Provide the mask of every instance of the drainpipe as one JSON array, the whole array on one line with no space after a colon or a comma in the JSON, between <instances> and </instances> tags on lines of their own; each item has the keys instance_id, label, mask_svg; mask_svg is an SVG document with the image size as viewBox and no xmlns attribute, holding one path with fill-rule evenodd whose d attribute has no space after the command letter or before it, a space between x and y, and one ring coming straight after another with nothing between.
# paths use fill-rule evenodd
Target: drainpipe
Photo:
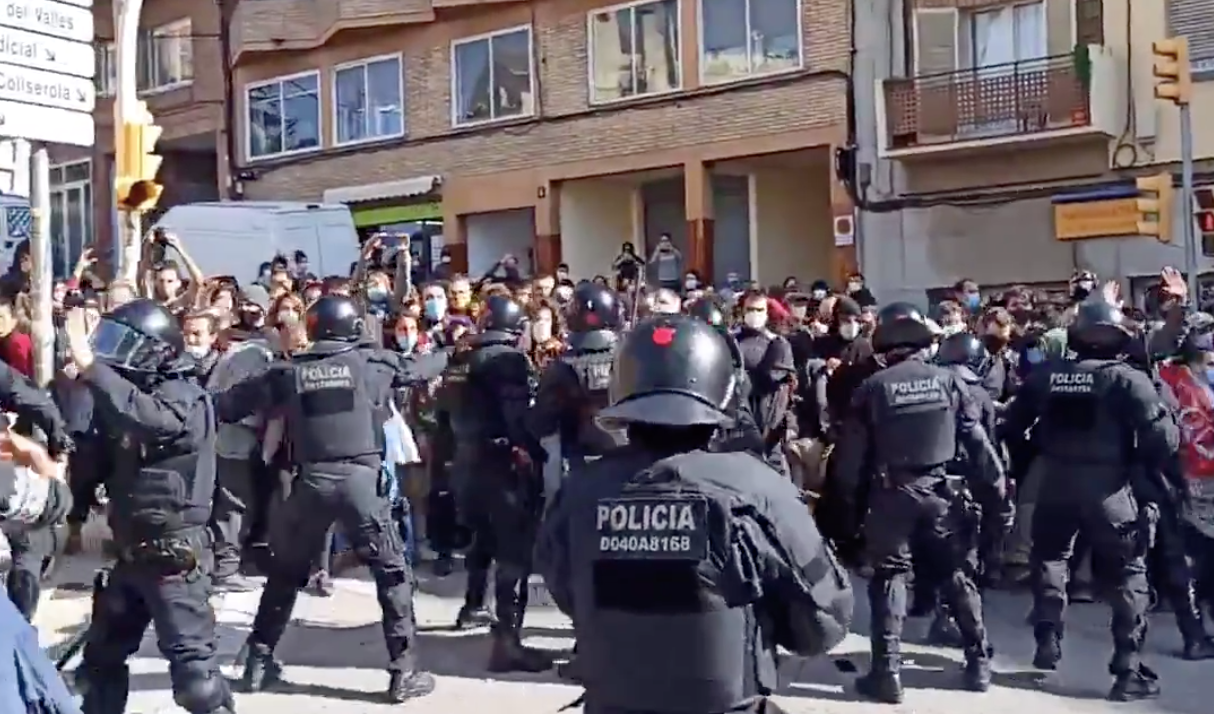
<instances>
[{"instance_id":1,"label":"drainpipe","mask_svg":"<svg viewBox=\"0 0 1214 714\"><path fill-rule=\"evenodd\" d=\"M221 70L223 85L223 125L225 144L227 175L222 177L225 189L224 194L228 200L240 200L244 194L237 190L238 183L237 178L241 172L239 146L237 141L238 131L233 83L234 69L232 58L232 45L231 28L238 0L216 0L220 14L219 41L221 53Z\"/></svg>"}]
</instances>

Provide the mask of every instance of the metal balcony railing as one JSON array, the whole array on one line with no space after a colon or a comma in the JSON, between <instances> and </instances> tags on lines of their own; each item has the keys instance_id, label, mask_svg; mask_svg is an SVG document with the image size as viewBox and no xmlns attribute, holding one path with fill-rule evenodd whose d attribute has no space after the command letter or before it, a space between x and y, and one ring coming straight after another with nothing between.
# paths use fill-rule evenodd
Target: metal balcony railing
<instances>
[{"instance_id":1,"label":"metal balcony railing","mask_svg":"<svg viewBox=\"0 0 1214 714\"><path fill-rule=\"evenodd\" d=\"M887 146L894 150L985 139L1034 134L1091 125L1090 84L1090 64L1085 56L1072 54L886 81L883 86L886 116Z\"/></svg>"}]
</instances>

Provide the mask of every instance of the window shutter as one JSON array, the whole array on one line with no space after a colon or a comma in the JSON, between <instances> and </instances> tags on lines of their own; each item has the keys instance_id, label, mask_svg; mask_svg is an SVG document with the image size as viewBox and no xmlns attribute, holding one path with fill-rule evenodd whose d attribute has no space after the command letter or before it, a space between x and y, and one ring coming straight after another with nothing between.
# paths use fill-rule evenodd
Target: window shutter
<instances>
[{"instance_id":1,"label":"window shutter","mask_svg":"<svg viewBox=\"0 0 1214 714\"><path fill-rule=\"evenodd\" d=\"M1214 0L1170 0L1167 4L1170 34L1176 36L1187 36L1189 43L1191 60L1196 64L1203 61L1208 65L1214 58Z\"/></svg>"},{"instance_id":2,"label":"window shutter","mask_svg":"<svg viewBox=\"0 0 1214 714\"><path fill-rule=\"evenodd\" d=\"M1075 8L1076 18L1076 44L1085 45L1104 45L1103 24L1103 0L1076 0Z\"/></svg>"},{"instance_id":3,"label":"window shutter","mask_svg":"<svg viewBox=\"0 0 1214 714\"><path fill-rule=\"evenodd\" d=\"M914 38L915 60L915 75L919 76L951 72L957 69L957 44L959 21L958 12L950 7L942 9L919 9L915 11L915 29Z\"/></svg>"},{"instance_id":4,"label":"window shutter","mask_svg":"<svg viewBox=\"0 0 1214 714\"><path fill-rule=\"evenodd\" d=\"M1054 57L1068 55L1073 51L1075 44L1075 39L1073 35L1073 18L1072 14L1075 8L1075 0L1045 0L1044 5L1045 16L1047 31L1047 56Z\"/></svg>"}]
</instances>

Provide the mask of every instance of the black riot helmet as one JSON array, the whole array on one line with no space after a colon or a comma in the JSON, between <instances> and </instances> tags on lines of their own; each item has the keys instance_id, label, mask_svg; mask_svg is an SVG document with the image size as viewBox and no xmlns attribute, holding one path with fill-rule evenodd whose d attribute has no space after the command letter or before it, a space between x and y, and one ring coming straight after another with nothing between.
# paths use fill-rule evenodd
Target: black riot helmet
<instances>
[{"instance_id":1,"label":"black riot helmet","mask_svg":"<svg viewBox=\"0 0 1214 714\"><path fill-rule=\"evenodd\" d=\"M1091 353L1114 356L1125 350L1131 340L1132 334L1119 307L1110 303L1099 295L1093 295L1079 304L1074 319L1067 329L1067 346L1078 354Z\"/></svg>"},{"instance_id":2,"label":"black riot helmet","mask_svg":"<svg viewBox=\"0 0 1214 714\"><path fill-rule=\"evenodd\" d=\"M600 330L614 330L619 328L621 310L618 299L614 291L605 286L584 280L577 285L568 306L567 323L570 332L579 333Z\"/></svg>"},{"instance_id":3,"label":"black riot helmet","mask_svg":"<svg viewBox=\"0 0 1214 714\"><path fill-rule=\"evenodd\" d=\"M988 357L988 353L983 341L971 333L967 332L958 332L944 338L941 342L936 357L937 362L942 365L962 365L977 370L983 366Z\"/></svg>"},{"instance_id":4,"label":"black riot helmet","mask_svg":"<svg viewBox=\"0 0 1214 714\"><path fill-rule=\"evenodd\" d=\"M124 304L103 316L90 338L91 348L96 358L113 367L140 372L156 372L178 359L184 353L184 340L177 317L153 300L140 298Z\"/></svg>"},{"instance_id":5,"label":"black riot helmet","mask_svg":"<svg viewBox=\"0 0 1214 714\"><path fill-rule=\"evenodd\" d=\"M362 338L364 325L362 315L356 302L347 295L324 295L307 308L305 316L306 331L309 341L319 341L354 342Z\"/></svg>"},{"instance_id":6,"label":"black riot helmet","mask_svg":"<svg viewBox=\"0 0 1214 714\"><path fill-rule=\"evenodd\" d=\"M665 426L725 425L731 421L725 411L737 386L733 355L725 340L716 329L702 321L680 315L661 315L642 321L624 338L616 352L610 392L612 404L599 412L598 419L607 428L619 428L632 423Z\"/></svg>"},{"instance_id":7,"label":"black riot helmet","mask_svg":"<svg viewBox=\"0 0 1214 714\"><path fill-rule=\"evenodd\" d=\"M499 295L492 295L484 302L479 319L479 326L482 332L496 332L514 335L520 335L524 331L526 320L526 314L522 307L510 297Z\"/></svg>"},{"instance_id":8,"label":"black riot helmet","mask_svg":"<svg viewBox=\"0 0 1214 714\"><path fill-rule=\"evenodd\" d=\"M687 311L689 316L703 321L719 330L727 330L727 322L725 314L718 303L713 299L706 297L701 297L692 302L688 307Z\"/></svg>"},{"instance_id":9,"label":"black riot helmet","mask_svg":"<svg viewBox=\"0 0 1214 714\"><path fill-rule=\"evenodd\" d=\"M717 301L708 297L701 297L691 303L688 308L688 316L700 320L714 327L725 339L730 349L734 359L735 368L741 368L743 363L740 348L730 331L726 315Z\"/></svg>"},{"instance_id":10,"label":"black riot helmet","mask_svg":"<svg viewBox=\"0 0 1214 714\"><path fill-rule=\"evenodd\" d=\"M922 349L930 347L935 338L935 334L918 308L912 304L904 302L895 302L881 309L877 315L876 325L872 338L872 345L875 352L879 354L901 348L910 349Z\"/></svg>"}]
</instances>

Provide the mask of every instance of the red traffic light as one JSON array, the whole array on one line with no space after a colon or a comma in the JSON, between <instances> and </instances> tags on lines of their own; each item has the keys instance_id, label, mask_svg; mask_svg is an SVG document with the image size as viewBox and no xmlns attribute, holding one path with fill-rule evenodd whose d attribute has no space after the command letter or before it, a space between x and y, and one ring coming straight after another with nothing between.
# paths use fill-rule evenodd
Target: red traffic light
<instances>
[{"instance_id":1,"label":"red traffic light","mask_svg":"<svg viewBox=\"0 0 1214 714\"><path fill-rule=\"evenodd\" d=\"M1203 233L1214 233L1214 212L1204 212L1204 211L1198 214L1198 221L1200 229Z\"/></svg>"}]
</instances>

